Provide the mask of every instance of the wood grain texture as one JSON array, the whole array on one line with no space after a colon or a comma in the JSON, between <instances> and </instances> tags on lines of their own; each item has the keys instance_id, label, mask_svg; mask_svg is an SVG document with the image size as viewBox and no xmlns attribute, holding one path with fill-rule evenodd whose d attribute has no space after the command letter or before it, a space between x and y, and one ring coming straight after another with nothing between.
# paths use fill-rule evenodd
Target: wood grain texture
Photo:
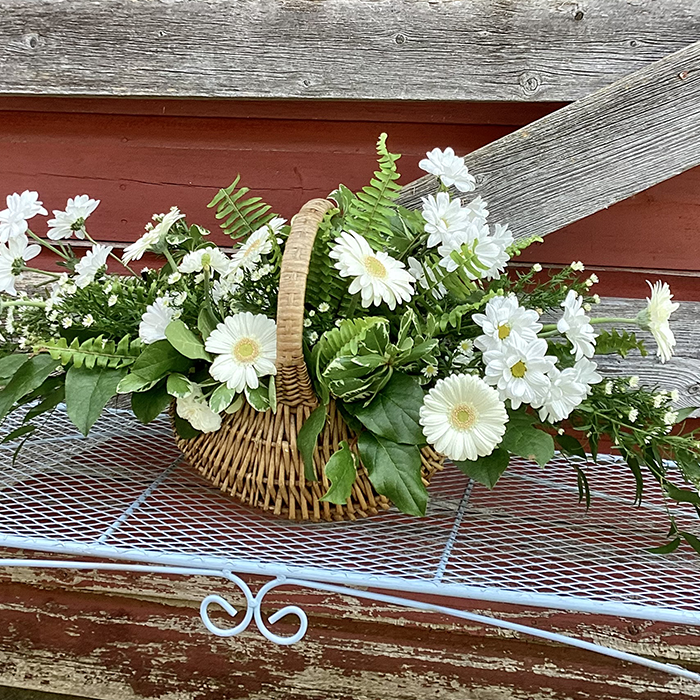
<instances>
[{"instance_id":1,"label":"wood grain texture","mask_svg":"<svg viewBox=\"0 0 700 700\"><path fill-rule=\"evenodd\" d=\"M235 700L478 700L620 700L700 697L699 685L608 658L429 613L398 608L320 592L279 589L265 599L264 616L288 604L299 604L309 615L309 630L304 641L291 647L279 647L263 639L255 629L231 639L216 638L205 631L196 611L202 597L215 591L240 607L240 597L231 586L207 579L107 573L10 569L0 572L0 684L76 695L103 700ZM683 626L462 601L468 609L560 632L697 669L700 665L700 630Z\"/></svg>"},{"instance_id":2,"label":"wood grain texture","mask_svg":"<svg viewBox=\"0 0 700 700\"><path fill-rule=\"evenodd\" d=\"M243 0L233 3L210 0L159 2L120 0L1 0L0 5L0 93L177 97L230 97L430 100L569 101L578 99L696 40L700 32L700 14L696 0L524 0L514 3L503 0L376 0L370 3L357 0Z\"/></svg>"},{"instance_id":3,"label":"wood grain texture","mask_svg":"<svg viewBox=\"0 0 700 700\"><path fill-rule=\"evenodd\" d=\"M488 201L492 221L509 222L516 238L548 234L700 164L700 41L660 61L469 154L464 160L477 178L478 192ZM436 190L435 178L427 176L404 188L401 200L408 207L419 207L421 197Z\"/></svg>"}]
</instances>

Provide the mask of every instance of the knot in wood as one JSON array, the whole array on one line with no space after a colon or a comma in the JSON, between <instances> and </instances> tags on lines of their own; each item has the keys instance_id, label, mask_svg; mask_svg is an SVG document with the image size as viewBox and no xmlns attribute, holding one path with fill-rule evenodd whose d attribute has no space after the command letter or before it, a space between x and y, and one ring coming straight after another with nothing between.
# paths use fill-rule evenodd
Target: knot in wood
<instances>
[{"instance_id":1,"label":"knot in wood","mask_svg":"<svg viewBox=\"0 0 700 700\"><path fill-rule=\"evenodd\" d=\"M531 95L538 91L541 85L541 80L538 75L530 71L526 71L521 74L519 78L519 84L525 93Z\"/></svg>"}]
</instances>

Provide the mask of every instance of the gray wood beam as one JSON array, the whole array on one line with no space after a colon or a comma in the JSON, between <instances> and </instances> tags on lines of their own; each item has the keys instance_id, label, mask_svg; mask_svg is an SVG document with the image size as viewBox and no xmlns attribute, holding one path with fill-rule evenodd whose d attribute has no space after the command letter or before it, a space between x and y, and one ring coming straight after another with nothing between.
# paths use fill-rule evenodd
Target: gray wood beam
<instances>
[{"instance_id":1,"label":"gray wood beam","mask_svg":"<svg viewBox=\"0 0 700 700\"><path fill-rule=\"evenodd\" d=\"M0 0L0 94L179 97L299 98L403 100L574 101L697 40L700 35L700 0L377 0L163 0Z\"/></svg>"}]
</instances>

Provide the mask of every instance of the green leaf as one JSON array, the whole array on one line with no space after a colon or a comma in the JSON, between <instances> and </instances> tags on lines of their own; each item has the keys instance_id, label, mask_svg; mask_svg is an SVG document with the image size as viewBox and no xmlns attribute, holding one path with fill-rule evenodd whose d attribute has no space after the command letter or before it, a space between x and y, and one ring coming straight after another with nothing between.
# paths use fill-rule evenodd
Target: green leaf
<instances>
[{"instance_id":1,"label":"green leaf","mask_svg":"<svg viewBox=\"0 0 700 700\"><path fill-rule=\"evenodd\" d=\"M193 439L202 433L202 432L192 427L190 423L182 418L177 413L173 413L173 421L176 433L181 439Z\"/></svg>"},{"instance_id":2,"label":"green leaf","mask_svg":"<svg viewBox=\"0 0 700 700\"><path fill-rule=\"evenodd\" d=\"M168 394L176 398L184 398L192 392L192 384L184 375L177 373L172 373L167 378L166 388Z\"/></svg>"},{"instance_id":3,"label":"green leaf","mask_svg":"<svg viewBox=\"0 0 700 700\"><path fill-rule=\"evenodd\" d=\"M269 389L263 384L259 384L258 388L252 389L245 387L244 392L248 403L257 411L264 412L270 409L269 396Z\"/></svg>"},{"instance_id":4,"label":"green leaf","mask_svg":"<svg viewBox=\"0 0 700 700\"><path fill-rule=\"evenodd\" d=\"M40 354L30 358L19 367L12 378L0 392L0 421L4 419L18 400L41 386L46 379L60 366L60 362L45 354Z\"/></svg>"},{"instance_id":5,"label":"green leaf","mask_svg":"<svg viewBox=\"0 0 700 700\"><path fill-rule=\"evenodd\" d=\"M234 238L248 235L261 227L273 218L274 214L270 213L271 207L263 202L259 197L244 198L249 191L247 187L237 188L240 180L240 174L228 188L219 190L208 207L216 207L216 218L223 221L220 225L224 233Z\"/></svg>"},{"instance_id":6,"label":"green leaf","mask_svg":"<svg viewBox=\"0 0 700 700\"><path fill-rule=\"evenodd\" d=\"M132 365L131 370L119 387L119 393L128 393L132 391L139 391L149 388L151 384L172 373L186 373L192 365L191 361L176 350L168 340L161 340L147 346Z\"/></svg>"},{"instance_id":7,"label":"green leaf","mask_svg":"<svg viewBox=\"0 0 700 700\"><path fill-rule=\"evenodd\" d=\"M11 378L20 367L30 359L30 355L16 353L5 356L0 359L0 379Z\"/></svg>"},{"instance_id":8,"label":"green leaf","mask_svg":"<svg viewBox=\"0 0 700 700\"><path fill-rule=\"evenodd\" d=\"M313 454L316 447L318 438L325 426L327 414L325 405L321 405L314 410L305 421L298 433L297 440L297 447L301 455L304 464L305 478L309 481L317 481L317 477L315 473L313 461Z\"/></svg>"},{"instance_id":9,"label":"green leaf","mask_svg":"<svg viewBox=\"0 0 700 700\"><path fill-rule=\"evenodd\" d=\"M31 407L25 415L24 420L25 422L33 420L36 417L55 408L57 405L65 400L65 375L58 377L49 377L40 388L46 387L46 384L52 379L58 379L62 381L47 388L47 393L43 394L44 398L37 404Z\"/></svg>"},{"instance_id":10,"label":"green leaf","mask_svg":"<svg viewBox=\"0 0 700 700\"><path fill-rule=\"evenodd\" d=\"M342 441L338 449L331 457L325 466L325 474L332 483L326 494L319 500L341 505L346 503L351 494L357 472L356 467L356 457L349 447L347 441Z\"/></svg>"},{"instance_id":11,"label":"green leaf","mask_svg":"<svg viewBox=\"0 0 700 700\"><path fill-rule=\"evenodd\" d=\"M685 407L678 410L677 413L676 424L681 423L692 415L699 407Z\"/></svg>"},{"instance_id":12,"label":"green leaf","mask_svg":"<svg viewBox=\"0 0 700 700\"><path fill-rule=\"evenodd\" d=\"M167 390L165 382L161 382L147 391L138 393L133 393L131 397L131 404L133 412L137 419L144 424L148 424L168 408L172 398Z\"/></svg>"},{"instance_id":13,"label":"green leaf","mask_svg":"<svg viewBox=\"0 0 700 700\"><path fill-rule=\"evenodd\" d=\"M216 388L209 398L209 406L214 413L219 413L229 408L231 404L236 397L236 392L233 390L228 388L225 384L222 384Z\"/></svg>"},{"instance_id":14,"label":"green leaf","mask_svg":"<svg viewBox=\"0 0 700 700\"><path fill-rule=\"evenodd\" d=\"M518 419L515 414L511 414L503 441L502 446L511 453L536 462L541 466L545 465L554 457L555 449L552 436L528 424L525 419Z\"/></svg>"},{"instance_id":15,"label":"green leaf","mask_svg":"<svg viewBox=\"0 0 700 700\"><path fill-rule=\"evenodd\" d=\"M419 414L424 398L424 392L416 378L395 371L392 378L367 406L346 403L345 408L364 424L364 426L376 435L398 443L416 445L424 445L426 441L419 420Z\"/></svg>"},{"instance_id":16,"label":"green leaf","mask_svg":"<svg viewBox=\"0 0 700 700\"><path fill-rule=\"evenodd\" d=\"M657 554L669 554L675 551L679 546L682 540L678 537L673 540L667 544L652 548L647 549L649 552Z\"/></svg>"},{"instance_id":17,"label":"green leaf","mask_svg":"<svg viewBox=\"0 0 700 700\"><path fill-rule=\"evenodd\" d=\"M492 490L501 476L506 470L510 461L510 455L507 450L497 446L490 455L480 457L475 461L467 460L456 462L455 464L463 473Z\"/></svg>"},{"instance_id":18,"label":"green leaf","mask_svg":"<svg viewBox=\"0 0 700 700\"><path fill-rule=\"evenodd\" d=\"M206 351L202 342L187 326L183 321L177 319L170 322L166 328L165 333L166 337L173 347L181 354L190 359L196 359L211 360L211 355Z\"/></svg>"},{"instance_id":19,"label":"green leaf","mask_svg":"<svg viewBox=\"0 0 700 700\"><path fill-rule=\"evenodd\" d=\"M36 426L31 424L27 424L17 428L6 435L0 442L4 444L12 441L20 437L30 434L36 430Z\"/></svg>"},{"instance_id":20,"label":"green leaf","mask_svg":"<svg viewBox=\"0 0 700 700\"><path fill-rule=\"evenodd\" d=\"M700 496L697 492L686 489L679 488L667 482L664 485L665 490L671 498L679 502L685 502L700 505Z\"/></svg>"},{"instance_id":21,"label":"green leaf","mask_svg":"<svg viewBox=\"0 0 700 700\"><path fill-rule=\"evenodd\" d=\"M688 544L694 549L696 553L700 554L700 539L695 535L691 533L685 532L678 532Z\"/></svg>"},{"instance_id":22,"label":"green leaf","mask_svg":"<svg viewBox=\"0 0 700 700\"><path fill-rule=\"evenodd\" d=\"M586 460L586 454L579 440L568 434L556 435L555 440L565 454L572 456L576 456Z\"/></svg>"},{"instance_id":23,"label":"green leaf","mask_svg":"<svg viewBox=\"0 0 700 700\"><path fill-rule=\"evenodd\" d=\"M80 431L83 435L87 435L90 429L97 419L108 402L117 393L117 385L126 373L126 368L113 369L109 368L101 368L89 369L85 367L71 366L66 375L66 405L68 417Z\"/></svg>"},{"instance_id":24,"label":"green leaf","mask_svg":"<svg viewBox=\"0 0 700 700\"><path fill-rule=\"evenodd\" d=\"M213 330L217 327L219 320L210 308L206 306L201 308L198 317L198 321L197 325L203 339L206 340Z\"/></svg>"},{"instance_id":25,"label":"green leaf","mask_svg":"<svg viewBox=\"0 0 700 700\"><path fill-rule=\"evenodd\" d=\"M419 448L413 446L399 444L374 435L366 430L358 438L358 448L362 462L367 470L370 480L377 492L389 498L402 512L417 516L424 516L427 504L428 494L421 477L421 460Z\"/></svg>"}]
</instances>

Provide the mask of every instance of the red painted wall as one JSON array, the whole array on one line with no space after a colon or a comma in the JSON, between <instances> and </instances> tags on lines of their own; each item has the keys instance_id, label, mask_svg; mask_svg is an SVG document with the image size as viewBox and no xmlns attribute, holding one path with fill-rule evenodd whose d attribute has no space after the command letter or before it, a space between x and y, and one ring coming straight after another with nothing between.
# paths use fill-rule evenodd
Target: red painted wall
<instances>
[{"instance_id":1,"label":"red painted wall","mask_svg":"<svg viewBox=\"0 0 700 700\"><path fill-rule=\"evenodd\" d=\"M219 187L227 186L240 171L244 182L288 219L306 199L327 194L339 181L356 190L368 181L374 166L374 143L381 130L389 132L391 149L405 154L400 166L406 183L422 175L416 163L430 147L451 145L459 152L469 152L561 106L554 104L506 104L344 103L103 100L16 97L0 100L0 196L27 188L38 189L47 208L63 208L67 197L84 193L103 201L91 219L89 230L100 240L126 242L138 237L152 214L177 205L193 220L217 230L213 212L205 207ZM529 250L520 260L561 265L578 259L599 271L601 294L645 296L645 277L669 279L678 299L700 299L700 167L547 237L546 243Z\"/></svg>"}]
</instances>

